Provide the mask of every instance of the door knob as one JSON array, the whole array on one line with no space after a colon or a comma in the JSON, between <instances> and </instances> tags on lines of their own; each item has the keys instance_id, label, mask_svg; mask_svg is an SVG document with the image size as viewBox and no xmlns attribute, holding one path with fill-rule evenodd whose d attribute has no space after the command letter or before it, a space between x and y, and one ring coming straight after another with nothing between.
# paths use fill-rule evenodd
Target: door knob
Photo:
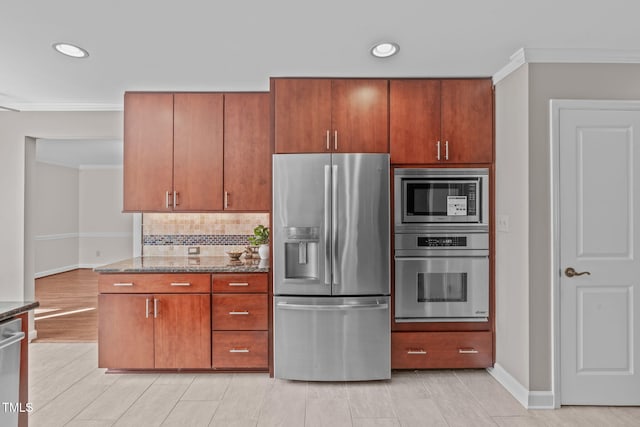
<instances>
[{"instance_id":1,"label":"door knob","mask_svg":"<svg viewBox=\"0 0 640 427\"><path fill-rule=\"evenodd\" d=\"M590 275L591 273L587 271L581 272L576 272L574 268L570 267L569 267L565 269L565 274L566 276L572 278L570 277L585 275Z\"/></svg>"}]
</instances>

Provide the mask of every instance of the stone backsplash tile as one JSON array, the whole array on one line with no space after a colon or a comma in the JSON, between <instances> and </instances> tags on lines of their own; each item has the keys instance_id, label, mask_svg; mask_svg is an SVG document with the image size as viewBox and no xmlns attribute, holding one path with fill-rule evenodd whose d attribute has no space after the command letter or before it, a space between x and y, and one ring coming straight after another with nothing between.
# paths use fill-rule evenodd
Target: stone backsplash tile
<instances>
[{"instance_id":1,"label":"stone backsplash tile","mask_svg":"<svg viewBox=\"0 0 640 427\"><path fill-rule=\"evenodd\" d=\"M243 250L248 244L248 237L253 235L253 230L258 224L269 225L269 213L212 213L208 214L156 213L144 213L142 222L143 256L187 256L188 247L199 246L201 256L224 256L227 251Z\"/></svg>"}]
</instances>

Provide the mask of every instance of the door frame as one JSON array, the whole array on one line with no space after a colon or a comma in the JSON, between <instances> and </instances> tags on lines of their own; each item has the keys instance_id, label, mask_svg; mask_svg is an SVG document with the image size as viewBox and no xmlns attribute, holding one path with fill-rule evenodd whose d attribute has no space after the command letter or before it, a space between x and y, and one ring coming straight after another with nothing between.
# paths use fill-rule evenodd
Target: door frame
<instances>
[{"instance_id":1,"label":"door frame","mask_svg":"<svg viewBox=\"0 0 640 427\"><path fill-rule=\"evenodd\" d=\"M640 101L624 100L550 99L550 152L551 166L550 170L551 176L550 182L551 200L550 212L551 216L551 258L550 279L552 290L551 300L552 350L552 385L553 407L558 409L561 405L561 397L562 389L561 385L560 346L560 273L561 269L560 260L560 184L559 180L560 174L560 114L562 109L603 110L640 110Z\"/></svg>"}]
</instances>

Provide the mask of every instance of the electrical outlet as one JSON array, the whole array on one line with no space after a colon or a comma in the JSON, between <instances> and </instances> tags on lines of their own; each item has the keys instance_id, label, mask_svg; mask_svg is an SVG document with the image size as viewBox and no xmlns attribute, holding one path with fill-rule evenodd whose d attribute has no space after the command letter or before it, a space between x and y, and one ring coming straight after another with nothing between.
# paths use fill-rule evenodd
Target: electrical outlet
<instances>
[{"instance_id":1,"label":"electrical outlet","mask_svg":"<svg viewBox=\"0 0 640 427\"><path fill-rule=\"evenodd\" d=\"M497 231L499 232L503 232L508 233L509 231L509 216L507 215L498 215L497 218Z\"/></svg>"},{"instance_id":2,"label":"electrical outlet","mask_svg":"<svg viewBox=\"0 0 640 427\"><path fill-rule=\"evenodd\" d=\"M188 255L199 255L200 253L200 248L198 247L188 247Z\"/></svg>"}]
</instances>

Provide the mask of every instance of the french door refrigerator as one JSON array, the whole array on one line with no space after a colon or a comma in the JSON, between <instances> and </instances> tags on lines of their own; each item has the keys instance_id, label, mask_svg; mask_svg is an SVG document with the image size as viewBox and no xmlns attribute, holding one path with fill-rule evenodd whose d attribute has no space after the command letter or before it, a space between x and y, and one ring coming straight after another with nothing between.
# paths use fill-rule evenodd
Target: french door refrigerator
<instances>
[{"instance_id":1,"label":"french door refrigerator","mask_svg":"<svg viewBox=\"0 0 640 427\"><path fill-rule=\"evenodd\" d=\"M275 154L273 158L273 233L274 307L274 373L277 378L300 380L333 381L390 379L390 305L389 154Z\"/></svg>"}]
</instances>

